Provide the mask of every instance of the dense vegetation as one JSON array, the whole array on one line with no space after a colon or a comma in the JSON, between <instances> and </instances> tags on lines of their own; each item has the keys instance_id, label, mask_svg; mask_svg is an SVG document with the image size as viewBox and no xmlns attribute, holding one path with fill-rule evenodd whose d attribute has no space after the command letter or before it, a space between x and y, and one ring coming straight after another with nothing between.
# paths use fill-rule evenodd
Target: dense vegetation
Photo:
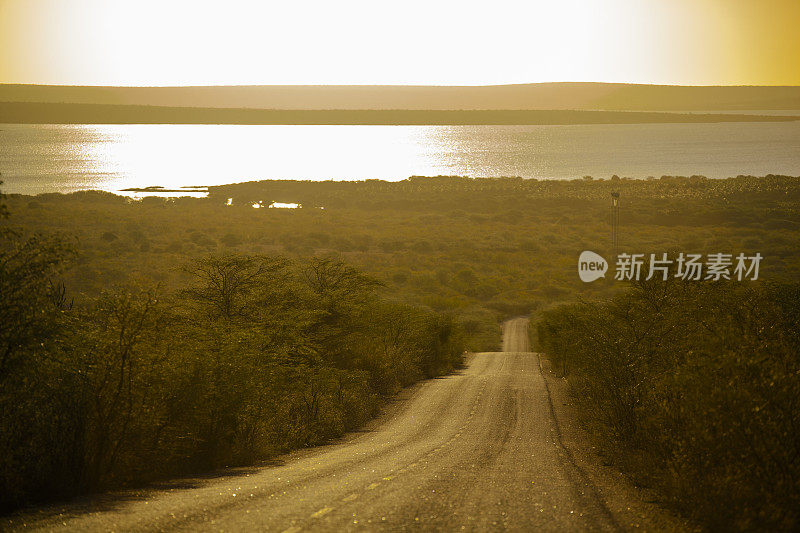
<instances>
[{"instance_id":1,"label":"dense vegetation","mask_svg":"<svg viewBox=\"0 0 800 533\"><path fill-rule=\"evenodd\" d=\"M74 239L80 255L65 280L74 293L96 294L104 288L133 279L171 289L185 283L186 275L176 266L210 253L252 253L284 256L299 259L332 253L383 282L394 297L441 311L453 311L472 325L494 324L471 349L489 349L497 341L496 317L523 313L580 297L611 296L618 284L598 282L584 285L575 274L578 253L591 249L609 258L609 192L620 191L622 204L620 238L622 249L643 253L676 250L701 253L761 252L763 279L790 278L800 272L796 243L800 241L800 178L771 176L711 180L699 177L646 180L613 180L543 181L516 179L414 178L401 182L317 182L273 181L214 187L208 199L184 198L169 200L153 197L135 201L105 193L46 194L34 197L11 195L7 199L17 225L47 234L66 233ZM257 202L265 206L273 202L302 203L303 209L252 209Z\"/></svg>"},{"instance_id":2,"label":"dense vegetation","mask_svg":"<svg viewBox=\"0 0 800 533\"><path fill-rule=\"evenodd\" d=\"M393 301L380 293L380 283L338 259L323 257L296 262L277 256L233 254L205 255L182 266L186 279L183 289L167 292L151 287L108 288L93 296L72 297L58 278L76 252L62 239L30 234L3 224L0 251L0 467L0 510L35 501L234 464L245 464L288 449L320 443L358 427L376 412L380 399L421 378L438 375L460 365L464 348L461 327L450 317L419 306Z\"/></svg>"},{"instance_id":3,"label":"dense vegetation","mask_svg":"<svg viewBox=\"0 0 800 533\"><path fill-rule=\"evenodd\" d=\"M584 284L577 277L577 256L585 249L609 257L609 193L622 194L621 247L628 252L762 253L761 279L775 282L795 279L800 271L800 177L771 176L709 180L698 176L685 178L543 181L518 179L414 178L397 183L268 181L213 187L208 198L131 199L100 192L9 197L2 246L2 310L15 326L0 333L0 349L11 353L1 388L0 473L8 505L45 497L253 460L282 450L322 441L367 420L383 397L418 378L443 372L458 364L462 350L495 350L499 342L499 318L544 311L578 299L607 301L625 285L608 279ZM688 298L704 305L721 305L728 293L720 287ZM732 373L738 364L715 352L704 371L713 376L716 365ZM301 203L302 209L266 209L271 202ZM237 280L235 291L219 289L230 276ZM740 524L759 524L755 510ZM578 369L569 357L566 371L577 377ZM597 435L613 435L599 423ZM702 449L685 447L686 455Z\"/></svg>"},{"instance_id":4,"label":"dense vegetation","mask_svg":"<svg viewBox=\"0 0 800 533\"><path fill-rule=\"evenodd\" d=\"M569 304L542 314L537 328L538 346L567 379L588 428L614 463L633 473L639 484L653 488L669 502L713 530L796 530L800 523L800 283L683 282L672 279L636 283L627 291L603 302Z\"/></svg>"}]
</instances>

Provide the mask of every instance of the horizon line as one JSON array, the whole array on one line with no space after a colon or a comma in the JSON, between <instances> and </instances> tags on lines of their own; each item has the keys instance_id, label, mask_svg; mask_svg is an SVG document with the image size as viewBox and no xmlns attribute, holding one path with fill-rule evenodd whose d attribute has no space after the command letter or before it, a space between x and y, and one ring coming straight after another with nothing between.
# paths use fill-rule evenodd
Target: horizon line
<instances>
[{"instance_id":1,"label":"horizon line","mask_svg":"<svg viewBox=\"0 0 800 533\"><path fill-rule=\"evenodd\" d=\"M706 84L696 85L626 82L578 81L548 81L546 82L537 82L465 85L421 84L225 84L193 85L121 85L87 84L30 83L12 82L0 82L0 86L60 87L67 88L116 88L149 89L192 88L228 88L261 87L304 87L325 88L342 87L371 88L381 87L392 88L482 88L517 87L539 85L615 85L649 87L690 88L732 88L751 87L764 88L769 87L782 88L798 88L800 85L782 84L730 84L710 85Z\"/></svg>"}]
</instances>

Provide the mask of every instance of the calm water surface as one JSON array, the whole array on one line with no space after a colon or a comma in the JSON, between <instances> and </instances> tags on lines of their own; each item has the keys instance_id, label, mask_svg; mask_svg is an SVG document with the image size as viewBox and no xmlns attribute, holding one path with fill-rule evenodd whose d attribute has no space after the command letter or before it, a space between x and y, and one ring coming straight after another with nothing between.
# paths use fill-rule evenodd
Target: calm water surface
<instances>
[{"instance_id":1,"label":"calm water surface","mask_svg":"<svg viewBox=\"0 0 800 533\"><path fill-rule=\"evenodd\" d=\"M613 174L634 177L701 174L716 178L747 174L800 174L800 122L764 123L525 126L284 126L206 125L0 125L0 166L5 192L30 194L96 189L116 192L129 187L162 186L168 188L221 184L264 179L370 179L401 180L413 175L513 176L566 179L584 176L607 177Z\"/></svg>"}]
</instances>

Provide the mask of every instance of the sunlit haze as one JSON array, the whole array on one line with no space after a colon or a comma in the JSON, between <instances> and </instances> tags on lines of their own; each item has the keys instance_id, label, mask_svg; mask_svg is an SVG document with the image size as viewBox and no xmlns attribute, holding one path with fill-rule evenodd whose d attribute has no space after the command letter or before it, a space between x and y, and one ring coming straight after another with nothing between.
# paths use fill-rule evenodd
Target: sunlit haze
<instances>
[{"instance_id":1,"label":"sunlit haze","mask_svg":"<svg viewBox=\"0 0 800 533\"><path fill-rule=\"evenodd\" d=\"M595 81L693 85L800 84L800 31L800 2L795 0L593 0L467 2L412 0L391 3L359 1L325 2L227 2L71 0L0 0L0 82L87 85L368 84L479 85L552 81Z\"/></svg>"}]
</instances>

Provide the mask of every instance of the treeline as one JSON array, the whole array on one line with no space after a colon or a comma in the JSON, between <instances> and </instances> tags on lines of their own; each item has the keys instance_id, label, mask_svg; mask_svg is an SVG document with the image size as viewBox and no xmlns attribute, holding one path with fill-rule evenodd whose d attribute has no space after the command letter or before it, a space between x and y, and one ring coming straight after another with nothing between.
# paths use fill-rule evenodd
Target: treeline
<instances>
[{"instance_id":1,"label":"treeline","mask_svg":"<svg viewBox=\"0 0 800 533\"><path fill-rule=\"evenodd\" d=\"M712 530L796 530L800 525L800 283L757 284L663 281L638 282L628 290L607 301L566 305L542 313L536 333L538 345L551 361L555 371L565 375L588 428L610 459L632 475L639 484L654 489L664 500Z\"/></svg>"},{"instance_id":2,"label":"treeline","mask_svg":"<svg viewBox=\"0 0 800 533\"><path fill-rule=\"evenodd\" d=\"M647 179L631 179L614 175L607 178L587 176L572 180L555 180L524 179L520 177L474 178L456 176L414 177L395 182L377 180L351 181L329 181L265 180L208 187L211 201L223 203L232 198L234 205L248 206L257 201L299 202L306 208L322 206L326 208L354 208L368 211L394 208L414 210L459 209L485 213L512 208L530 209L530 201L547 200L551 202L606 199L612 191L620 192L623 200L632 199L650 204L667 203L676 209L688 201L725 200L719 207L747 207L775 200L786 201L800 199L800 176L769 175L764 176L740 176L723 179L710 179L700 175L651 177Z\"/></svg>"},{"instance_id":3,"label":"treeline","mask_svg":"<svg viewBox=\"0 0 800 533\"><path fill-rule=\"evenodd\" d=\"M460 365L464 349L462 328L449 316L387 298L377 281L336 258L293 260L277 256L233 254L207 255L184 265L184 288L165 293L153 287L115 288L95 297L74 299L59 280L62 270L74 262L75 253L67 241L12 229L0 219L0 475L0 510L4 511L35 502L232 465L246 464L290 449L324 442L359 426L376 413L382 398L421 378L435 376Z\"/></svg>"}]
</instances>

